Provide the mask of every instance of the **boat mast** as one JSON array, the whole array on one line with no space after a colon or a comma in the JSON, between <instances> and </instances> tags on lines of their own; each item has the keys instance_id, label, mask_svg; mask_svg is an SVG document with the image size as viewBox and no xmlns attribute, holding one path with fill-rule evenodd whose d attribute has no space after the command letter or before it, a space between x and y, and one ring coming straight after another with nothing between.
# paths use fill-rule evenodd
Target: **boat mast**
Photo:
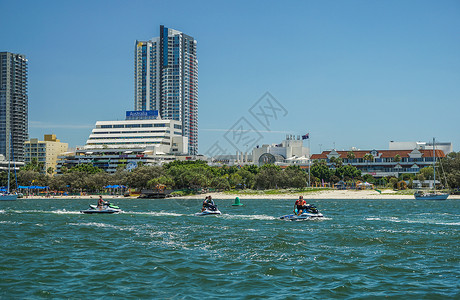
<instances>
[{"instance_id":1,"label":"boat mast","mask_svg":"<svg viewBox=\"0 0 460 300\"><path fill-rule=\"evenodd\" d=\"M10 191L10 171L11 161L9 156L8 159L8 175L7 175L8 177L7 190L8 195Z\"/></svg>"},{"instance_id":2,"label":"boat mast","mask_svg":"<svg viewBox=\"0 0 460 300\"><path fill-rule=\"evenodd\" d=\"M434 191L436 191L436 178L435 165L436 161L435 150L435 139L433 136L433 173L434 177L433 181Z\"/></svg>"}]
</instances>

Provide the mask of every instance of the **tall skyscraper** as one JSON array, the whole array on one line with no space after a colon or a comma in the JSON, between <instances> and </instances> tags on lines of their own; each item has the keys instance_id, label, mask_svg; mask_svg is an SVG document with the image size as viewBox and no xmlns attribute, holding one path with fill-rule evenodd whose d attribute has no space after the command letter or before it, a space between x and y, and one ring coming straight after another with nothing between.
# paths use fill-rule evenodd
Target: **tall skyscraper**
<instances>
[{"instance_id":1,"label":"tall skyscraper","mask_svg":"<svg viewBox=\"0 0 460 300\"><path fill-rule=\"evenodd\" d=\"M158 110L162 119L181 121L183 135L188 138L188 144L189 154L196 156L198 149L198 63L196 51L197 43L194 38L176 30L160 25L160 37L155 37L148 41L136 41L135 50L135 110Z\"/></svg>"},{"instance_id":2,"label":"tall skyscraper","mask_svg":"<svg viewBox=\"0 0 460 300\"><path fill-rule=\"evenodd\" d=\"M28 106L27 83L27 60L25 55L6 52L0 52L0 154L4 154L7 159L9 159L13 149L14 161L24 161L24 143L28 138Z\"/></svg>"}]
</instances>

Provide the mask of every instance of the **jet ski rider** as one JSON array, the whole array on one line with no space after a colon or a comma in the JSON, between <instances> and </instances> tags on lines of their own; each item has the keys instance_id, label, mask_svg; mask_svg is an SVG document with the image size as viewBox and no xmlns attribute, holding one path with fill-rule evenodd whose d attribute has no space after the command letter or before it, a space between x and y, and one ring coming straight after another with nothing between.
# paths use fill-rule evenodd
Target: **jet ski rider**
<instances>
[{"instance_id":1,"label":"jet ski rider","mask_svg":"<svg viewBox=\"0 0 460 300\"><path fill-rule=\"evenodd\" d=\"M297 209L297 215L301 215L303 212L303 211L307 209L307 204L305 200L304 201L303 196L299 196L299 198L300 199L296 200L294 209Z\"/></svg>"},{"instance_id":2,"label":"jet ski rider","mask_svg":"<svg viewBox=\"0 0 460 300\"><path fill-rule=\"evenodd\" d=\"M214 201L213 201L211 196L209 195L210 196L206 196L205 200L203 201L202 212L206 210L206 208L209 208L211 210L215 210L215 205Z\"/></svg>"},{"instance_id":3,"label":"jet ski rider","mask_svg":"<svg viewBox=\"0 0 460 300\"><path fill-rule=\"evenodd\" d=\"M107 205L109 203L103 200L101 195L100 194L98 201L97 208L98 206L99 210L102 210L103 206L103 205Z\"/></svg>"}]
</instances>

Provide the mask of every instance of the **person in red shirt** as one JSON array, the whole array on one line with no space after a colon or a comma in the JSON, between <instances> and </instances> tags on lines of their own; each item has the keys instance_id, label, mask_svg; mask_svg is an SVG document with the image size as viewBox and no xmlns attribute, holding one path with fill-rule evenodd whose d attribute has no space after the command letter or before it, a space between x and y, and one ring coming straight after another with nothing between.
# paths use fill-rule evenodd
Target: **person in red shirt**
<instances>
[{"instance_id":1,"label":"person in red shirt","mask_svg":"<svg viewBox=\"0 0 460 300\"><path fill-rule=\"evenodd\" d=\"M303 198L303 196L299 196L299 198L300 199L296 200L294 209L297 209L297 215L298 215L302 214L304 209L306 205L306 201Z\"/></svg>"}]
</instances>

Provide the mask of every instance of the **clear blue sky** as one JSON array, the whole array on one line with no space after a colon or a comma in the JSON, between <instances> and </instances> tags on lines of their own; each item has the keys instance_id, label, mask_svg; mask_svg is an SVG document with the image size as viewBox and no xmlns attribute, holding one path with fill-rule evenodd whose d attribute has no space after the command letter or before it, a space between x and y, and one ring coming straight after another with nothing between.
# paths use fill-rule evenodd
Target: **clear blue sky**
<instances>
[{"instance_id":1,"label":"clear blue sky","mask_svg":"<svg viewBox=\"0 0 460 300\"><path fill-rule=\"evenodd\" d=\"M428 141L435 137L441 141L452 141L455 151L460 151L460 1L253 1L22 1L0 0L0 50L25 54L29 61L29 137L43 138L43 134L53 133L72 146L84 145L96 120L124 120L125 110L133 110L133 61L135 40L147 40L158 35L161 24L193 36L198 42L199 76L199 152L203 153L218 140L225 144L224 133L244 116L262 136L260 143L280 143L287 133L298 135L310 132L312 153L334 147L339 150L355 147L362 149L387 149L389 141ZM288 112L270 124L269 130L261 126L248 111L265 92L270 92ZM234 154L233 148L222 145Z\"/></svg>"}]
</instances>

